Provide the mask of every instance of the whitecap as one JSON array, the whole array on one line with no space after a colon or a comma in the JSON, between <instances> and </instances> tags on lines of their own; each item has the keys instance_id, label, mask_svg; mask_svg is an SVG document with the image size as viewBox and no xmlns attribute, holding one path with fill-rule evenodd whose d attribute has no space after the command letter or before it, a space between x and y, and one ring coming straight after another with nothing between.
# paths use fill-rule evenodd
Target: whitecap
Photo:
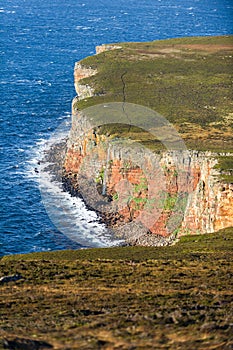
<instances>
[{"instance_id":1,"label":"whitecap","mask_svg":"<svg viewBox=\"0 0 233 350\"><path fill-rule=\"evenodd\" d=\"M92 28L89 26L84 26L78 25L80 26L76 26L76 30L89 30Z\"/></svg>"},{"instance_id":2,"label":"whitecap","mask_svg":"<svg viewBox=\"0 0 233 350\"><path fill-rule=\"evenodd\" d=\"M99 22L103 19L100 17L99 18L89 19L88 18L88 22Z\"/></svg>"},{"instance_id":3,"label":"whitecap","mask_svg":"<svg viewBox=\"0 0 233 350\"><path fill-rule=\"evenodd\" d=\"M50 218L57 228L67 236L74 241L85 246L100 247L106 247L116 245L119 241L113 241L104 224L100 224L98 216L94 211L87 209L82 199L76 197L72 197L69 193L64 191L60 183L52 180L50 174L46 170L46 164L42 164L44 169L40 168L40 176L38 177L40 190L42 195L42 202Z\"/></svg>"},{"instance_id":4,"label":"whitecap","mask_svg":"<svg viewBox=\"0 0 233 350\"><path fill-rule=\"evenodd\" d=\"M94 210L88 210L82 199L77 197L72 197L69 193L64 191L61 182L54 180L53 175L47 168L52 164L44 161L44 156L49 149L67 138L70 127L71 126L70 115L59 117L65 120L62 124L62 128L51 135L49 139L43 138L37 139L35 147L31 151L31 157L27 160L26 169L26 176L37 183L41 193L41 201L45 208L49 217L57 229L70 239L84 246L95 247L106 247L119 245L122 241L113 238L111 233L104 224L100 223L100 219Z\"/></svg>"}]
</instances>

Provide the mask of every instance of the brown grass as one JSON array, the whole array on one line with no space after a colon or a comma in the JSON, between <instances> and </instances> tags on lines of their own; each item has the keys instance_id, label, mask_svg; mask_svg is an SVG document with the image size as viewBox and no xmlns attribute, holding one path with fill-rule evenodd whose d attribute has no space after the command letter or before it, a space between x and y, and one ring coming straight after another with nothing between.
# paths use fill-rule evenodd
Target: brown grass
<instances>
[{"instance_id":1,"label":"brown grass","mask_svg":"<svg viewBox=\"0 0 233 350\"><path fill-rule=\"evenodd\" d=\"M232 279L233 245L232 228L216 234L183 237L177 245L165 248L154 248L134 247L43 253L6 257L0 261L1 275L20 273L23 278L16 282L11 282L0 285L1 291L0 305L1 309L0 327L0 336L8 341L14 339L37 341L45 341L52 345L54 349L88 349L188 349L229 349L233 346L232 328L233 284Z\"/></svg>"}]
</instances>

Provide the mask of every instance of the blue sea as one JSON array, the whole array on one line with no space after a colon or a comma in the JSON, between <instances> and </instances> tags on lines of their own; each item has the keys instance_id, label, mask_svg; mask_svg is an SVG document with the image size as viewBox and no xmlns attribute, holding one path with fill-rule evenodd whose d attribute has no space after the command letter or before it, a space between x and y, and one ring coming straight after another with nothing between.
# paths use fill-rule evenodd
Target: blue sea
<instances>
[{"instance_id":1,"label":"blue sea","mask_svg":"<svg viewBox=\"0 0 233 350\"><path fill-rule=\"evenodd\" d=\"M76 61L95 53L95 46L105 43L128 41L147 41L177 37L233 34L233 0L98 0L52 0L8 0L0 2L1 59L0 68L1 104L0 127L1 132L0 147L1 152L0 173L1 186L0 191L0 255L64 249L78 249L82 247L114 246L117 242L111 240L103 225L99 223L96 214L88 210L80 199L71 197L68 193L63 192L59 184L52 182L49 176L41 178L36 170L45 149L65 135L70 126L71 101L75 94L73 83L73 68Z\"/></svg>"}]
</instances>

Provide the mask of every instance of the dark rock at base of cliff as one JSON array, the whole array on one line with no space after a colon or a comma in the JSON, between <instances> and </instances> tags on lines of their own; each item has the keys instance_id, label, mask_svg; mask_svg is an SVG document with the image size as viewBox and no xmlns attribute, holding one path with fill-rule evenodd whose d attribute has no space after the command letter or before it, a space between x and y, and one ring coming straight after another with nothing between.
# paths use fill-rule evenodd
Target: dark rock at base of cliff
<instances>
[{"instance_id":1,"label":"dark rock at base of cliff","mask_svg":"<svg viewBox=\"0 0 233 350\"><path fill-rule=\"evenodd\" d=\"M57 143L52 145L49 149L45 151L43 159L40 162L41 165L46 164L45 169L44 167L43 171L47 172L52 176L51 180L61 182L62 180L63 166L65 157L67 150L67 141L68 140L64 139Z\"/></svg>"},{"instance_id":2,"label":"dark rock at base of cliff","mask_svg":"<svg viewBox=\"0 0 233 350\"><path fill-rule=\"evenodd\" d=\"M164 237L160 235L150 233L146 227L140 222L137 222L133 221L122 226L114 229L116 236L125 240L129 245L134 246L166 246L171 245L175 243L176 239L175 235L171 235L168 237Z\"/></svg>"},{"instance_id":3,"label":"dark rock at base of cliff","mask_svg":"<svg viewBox=\"0 0 233 350\"><path fill-rule=\"evenodd\" d=\"M120 214L115 210L111 211L110 208L109 198L102 196L96 196L96 191L93 190L97 184L89 182L93 180L78 176L78 174L68 173L64 173L63 165L67 149L66 140L61 140L60 142L53 145L46 151L41 163L47 164L43 171L49 172L52 178L52 181L58 181L62 184L64 191L69 192L72 196L82 198L88 209L96 211L100 218L100 222L104 223L109 229L114 237L122 239L126 242L120 245L129 245L133 246L137 245L146 246L165 246L173 244L176 240L175 236L164 237L158 234L151 234L148 230L142 223L133 221L126 224Z\"/></svg>"},{"instance_id":4,"label":"dark rock at base of cliff","mask_svg":"<svg viewBox=\"0 0 233 350\"><path fill-rule=\"evenodd\" d=\"M63 173L62 182L64 190L69 192L72 196L76 196L82 198L88 208L97 212L100 218L100 222L104 223L111 231L115 238L123 239L126 243L123 245L138 246L166 246L174 244L176 241L176 236L172 234L168 238L158 234L151 233L141 222L133 221L125 223L123 219L119 213L113 209L111 210L111 205L108 198L103 196L96 196L96 192L94 189L93 180L78 176L78 174L67 173Z\"/></svg>"}]
</instances>

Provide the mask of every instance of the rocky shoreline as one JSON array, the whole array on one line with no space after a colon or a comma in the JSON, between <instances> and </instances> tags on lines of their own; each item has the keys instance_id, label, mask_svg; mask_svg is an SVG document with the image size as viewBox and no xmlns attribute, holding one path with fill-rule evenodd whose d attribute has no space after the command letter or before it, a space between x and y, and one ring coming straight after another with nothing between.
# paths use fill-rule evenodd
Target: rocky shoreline
<instances>
[{"instance_id":1,"label":"rocky shoreline","mask_svg":"<svg viewBox=\"0 0 233 350\"><path fill-rule=\"evenodd\" d=\"M115 225L114 230L113 227L119 217L117 219L115 212L113 216L111 213L106 214L100 211L95 210L100 218L100 222L105 224L113 237L125 241L119 245L126 246L168 246L175 244L178 240L175 234L168 237L164 237L158 234L152 234L140 223L132 222L124 224L122 220L122 225ZM44 152L44 157L39 161L40 165L44 166L42 171L50 174L52 180L60 183L65 191L69 193L74 197L78 197L82 199L88 209L93 210L93 207L90 206L89 202L85 201L85 191L88 192L90 188L88 183L85 184L82 180L82 192L77 185L76 175L66 174L63 167L67 148L67 139L63 139L54 144ZM103 199L103 206L104 204L104 197ZM107 202L106 198L105 205Z\"/></svg>"},{"instance_id":2,"label":"rocky shoreline","mask_svg":"<svg viewBox=\"0 0 233 350\"><path fill-rule=\"evenodd\" d=\"M179 241L175 233L167 237L157 234L153 234L149 232L147 228L142 224L138 222L133 221L125 224L119 213L104 213L100 210L96 211L100 218L100 222L104 223L111 231L112 235L116 238L122 239L126 242L121 245L134 246L155 246L159 247L164 246L169 246L174 244ZM87 181L84 185L84 181L82 181L82 192L77 184L77 175L67 174L63 173L62 182L64 190L68 192L73 196L81 197L88 209L93 210L93 207L85 199L85 197L90 190L91 189ZM103 205L107 203L107 198L105 203L103 200Z\"/></svg>"},{"instance_id":3,"label":"rocky shoreline","mask_svg":"<svg viewBox=\"0 0 233 350\"><path fill-rule=\"evenodd\" d=\"M67 137L58 141L45 150L42 158L38 162L40 172L46 172L50 174L52 181L60 183L64 191L70 193L72 197L78 197L82 199L88 209L93 210L93 208L90 204L90 195L88 198L88 202L85 198L90 190L89 182L85 179L79 179L82 183L81 190L77 184L77 175L71 173L67 174L64 169L64 165L67 149ZM99 217L99 222L105 224L114 239L119 239L125 242L118 244L122 246L167 246L172 245L178 241L176 235L170 235L168 238L158 234L152 234L140 223L134 222L126 223L118 219L121 219L119 214L115 213L104 213L104 211L94 209ZM108 204L108 199L103 197L103 205ZM120 221L122 225L118 225Z\"/></svg>"},{"instance_id":4,"label":"rocky shoreline","mask_svg":"<svg viewBox=\"0 0 233 350\"><path fill-rule=\"evenodd\" d=\"M52 179L50 180L60 182L62 181L63 171L63 166L66 154L67 148L67 138L64 139L62 139L56 143L51 145L44 153L43 157L42 158L39 162L41 166L45 165L42 171L47 172L51 175Z\"/></svg>"}]
</instances>

